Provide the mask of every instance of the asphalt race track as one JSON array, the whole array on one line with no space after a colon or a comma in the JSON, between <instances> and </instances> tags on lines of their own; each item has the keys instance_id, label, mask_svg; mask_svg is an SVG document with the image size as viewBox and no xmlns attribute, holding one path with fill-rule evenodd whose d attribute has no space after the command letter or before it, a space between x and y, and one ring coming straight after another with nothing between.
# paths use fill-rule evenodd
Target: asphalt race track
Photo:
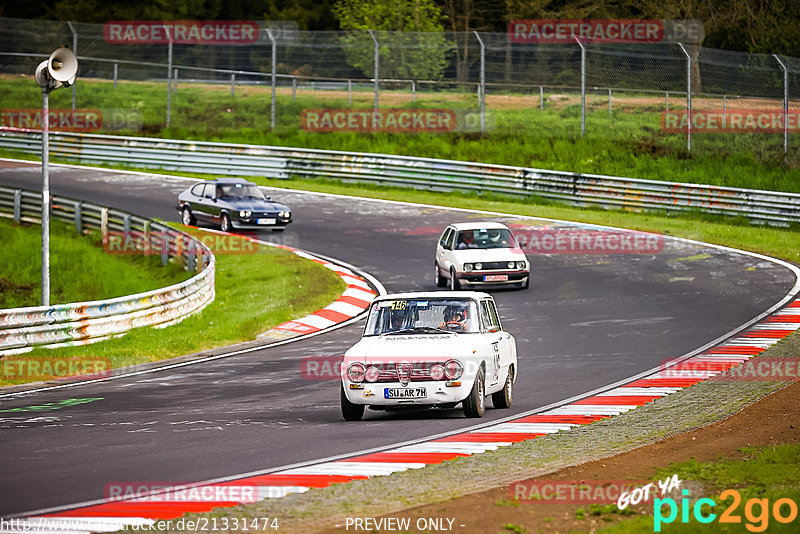
<instances>
[{"instance_id":1,"label":"asphalt race track","mask_svg":"<svg viewBox=\"0 0 800 534\"><path fill-rule=\"evenodd\" d=\"M668 240L659 254L576 254L531 255L533 275L529 291L494 291L505 327L517 338L520 366L512 410L488 410L484 420L466 420L460 410L399 413L367 412L365 421L345 424L339 413L338 381L306 381L299 372L302 357L339 355L358 339L363 323L277 347L170 370L75 387L0 398L0 435L2 439L0 470L0 515L5 516L101 499L106 483L125 481L191 482L263 470L379 447L449 431L527 411L577 395L658 366L661 361L687 353L742 325L779 301L794 284L794 275L786 268L747 255ZM292 207L294 221L283 234L262 233L265 238L345 261L377 277L389 291L433 290L433 253L438 234L447 223L465 219L486 218L519 224L521 220L434 208L277 190L269 194ZM178 221L174 207L177 194L192 182L178 178L154 178L116 172L51 166L52 193L125 209L149 217ZM39 166L0 161L0 184L40 190L41 171ZM7 411L67 399L97 399L51 411Z\"/></svg>"}]
</instances>

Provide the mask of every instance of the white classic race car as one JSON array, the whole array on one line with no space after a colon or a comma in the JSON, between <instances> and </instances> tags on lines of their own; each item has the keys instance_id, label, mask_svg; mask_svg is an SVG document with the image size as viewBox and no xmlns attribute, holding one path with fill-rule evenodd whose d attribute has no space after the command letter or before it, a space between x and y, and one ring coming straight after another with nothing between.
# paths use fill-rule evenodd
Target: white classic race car
<instances>
[{"instance_id":1,"label":"white classic race car","mask_svg":"<svg viewBox=\"0 0 800 534\"><path fill-rule=\"evenodd\" d=\"M515 338L502 329L494 300L489 294L477 291L401 293L378 298L371 303L363 338L344 354L342 368L341 407L344 419L350 421L361 420L366 406L379 410L430 407L453 408L461 402L466 417L481 417L485 409L485 396L491 394L494 408L507 408L511 406L513 385L517 374L517 355Z\"/></svg>"},{"instance_id":2,"label":"white classic race car","mask_svg":"<svg viewBox=\"0 0 800 534\"><path fill-rule=\"evenodd\" d=\"M449 285L450 289L471 288L500 285L529 288L530 264L508 227L502 223L492 222L470 222L449 225L443 232L437 244L435 259L435 282L438 287Z\"/></svg>"}]
</instances>

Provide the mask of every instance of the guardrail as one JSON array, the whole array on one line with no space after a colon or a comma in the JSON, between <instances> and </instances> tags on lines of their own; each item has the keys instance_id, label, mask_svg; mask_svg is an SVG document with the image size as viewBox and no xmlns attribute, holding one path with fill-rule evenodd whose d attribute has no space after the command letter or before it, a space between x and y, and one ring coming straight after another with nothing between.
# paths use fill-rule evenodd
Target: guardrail
<instances>
[{"instance_id":1,"label":"guardrail","mask_svg":"<svg viewBox=\"0 0 800 534\"><path fill-rule=\"evenodd\" d=\"M800 194L618 177L416 157L306 149L73 133L50 133L51 156L89 163L111 163L137 167L226 175L261 176L272 178L331 178L445 191L455 190L489 192L520 196L536 196L569 202L574 205L647 210L694 210L711 213L746 217L753 220L783 225L800 221ZM0 129L0 147L38 154L41 149L39 133L12 129Z\"/></svg>"},{"instance_id":2,"label":"guardrail","mask_svg":"<svg viewBox=\"0 0 800 534\"><path fill-rule=\"evenodd\" d=\"M122 334L133 328L148 326L164 327L173 324L202 309L214 299L215 258L210 249L190 235L153 221L123 211L57 196L51 196L51 217L74 224L77 234L99 229L106 245L117 239L119 247L129 251L133 247L139 248L138 253L160 253L162 265L172 261L181 262L184 268L198 273L184 282L152 291L105 300L0 310L0 356L28 351L37 346L51 347L88 344ZM17 222L23 221L41 224L41 193L0 186L0 216L11 217Z\"/></svg>"}]
</instances>

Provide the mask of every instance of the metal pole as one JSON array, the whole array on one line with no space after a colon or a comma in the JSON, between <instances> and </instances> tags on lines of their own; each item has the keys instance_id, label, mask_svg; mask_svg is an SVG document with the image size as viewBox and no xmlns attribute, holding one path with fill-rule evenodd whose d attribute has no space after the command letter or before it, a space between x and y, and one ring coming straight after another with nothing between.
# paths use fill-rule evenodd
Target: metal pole
<instances>
[{"instance_id":1,"label":"metal pole","mask_svg":"<svg viewBox=\"0 0 800 534\"><path fill-rule=\"evenodd\" d=\"M612 114L612 90L610 87L608 90L608 108L609 116L613 115Z\"/></svg>"},{"instance_id":2,"label":"metal pole","mask_svg":"<svg viewBox=\"0 0 800 534\"><path fill-rule=\"evenodd\" d=\"M72 22L67 21L69 28L72 33L73 37L73 48L72 52L77 56L78 52L78 35L73 26ZM74 83L72 86L72 111L74 112L76 108L76 86Z\"/></svg>"},{"instance_id":3,"label":"metal pole","mask_svg":"<svg viewBox=\"0 0 800 534\"><path fill-rule=\"evenodd\" d=\"M178 86L178 75L179 71L177 68L173 70L173 84L172 91L176 93Z\"/></svg>"},{"instance_id":4,"label":"metal pole","mask_svg":"<svg viewBox=\"0 0 800 534\"><path fill-rule=\"evenodd\" d=\"M780 65L784 72L784 87L783 110L784 134L784 144L785 162L788 157L788 138L789 134L788 123L788 69L782 60L775 54L772 55Z\"/></svg>"},{"instance_id":5,"label":"metal pole","mask_svg":"<svg viewBox=\"0 0 800 534\"><path fill-rule=\"evenodd\" d=\"M374 43L374 93L375 91L374 99L374 111L377 112L379 105L379 44L377 40L374 35L373 30L368 30L369 33Z\"/></svg>"},{"instance_id":6,"label":"metal pole","mask_svg":"<svg viewBox=\"0 0 800 534\"><path fill-rule=\"evenodd\" d=\"M415 89L416 87L415 80L413 80L412 79L411 84L412 102L416 101L415 100Z\"/></svg>"},{"instance_id":7,"label":"metal pole","mask_svg":"<svg viewBox=\"0 0 800 534\"><path fill-rule=\"evenodd\" d=\"M113 87L115 90L117 86L118 72L118 63L114 62L113 75Z\"/></svg>"},{"instance_id":8,"label":"metal pole","mask_svg":"<svg viewBox=\"0 0 800 534\"><path fill-rule=\"evenodd\" d=\"M480 59L480 69L479 102L481 117L481 132L485 133L485 46L483 41L477 31L473 31L480 45L481 56Z\"/></svg>"},{"instance_id":9,"label":"metal pole","mask_svg":"<svg viewBox=\"0 0 800 534\"><path fill-rule=\"evenodd\" d=\"M294 103L296 100L297 80L296 77L292 77L292 102Z\"/></svg>"},{"instance_id":10,"label":"metal pole","mask_svg":"<svg viewBox=\"0 0 800 534\"><path fill-rule=\"evenodd\" d=\"M540 86L540 92L539 90L540 96L540 111L543 111L544 109L543 86Z\"/></svg>"},{"instance_id":11,"label":"metal pole","mask_svg":"<svg viewBox=\"0 0 800 534\"><path fill-rule=\"evenodd\" d=\"M348 79L348 107L352 107L352 81Z\"/></svg>"},{"instance_id":12,"label":"metal pole","mask_svg":"<svg viewBox=\"0 0 800 534\"><path fill-rule=\"evenodd\" d=\"M665 95L665 111L668 112L669 110L669 92L666 92Z\"/></svg>"},{"instance_id":13,"label":"metal pole","mask_svg":"<svg viewBox=\"0 0 800 534\"><path fill-rule=\"evenodd\" d=\"M574 39L579 45L581 49L581 136L583 137L585 133L585 112L586 108L585 93L585 66L586 60L585 47L578 38L579 37L573 35Z\"/></svg>"},{"instance_id":14,"label":"metal pole","mask_svg":"<svg viewBox=\"0 0 800 534\"><path fill-rule=\"evenodd\" d=\"M724 128L726 124L727 106L727 95L723 95L723 128Z\"/></svg>"},{"instance_id":15,"label":"metal pole","mask_svg":"<svg viewBox=\"0 0 800 534\"><path fill-rule=\"evenodd\" d=\"M50 87L46 83L42 90L43 99L42 108L42 182L41 233L41 300L42 306L50 306L49 251L49 219L50 207L49 174L49 97Z\"/></svg>"},{"instance_id":16,"label":"metal pole","mask_svg":"<svg viewBox=\"0 0 800 534\"><path fill-rule=\"evenodd\" d=\"M276 42L271 31L268 27L266 30L272 45L271 58L271 99L270 122L270 129L275 130L276 106Z\"/></svg>"},{"instance_id":17,"label":"metal pole","mask_svg":"<svg viewBox=\"0 0 800 534\"><path fill-rule=\"evenodd\" d=\"M691 152L692 130L692 120L691 79L691 57L682 43L678 43L678 44L685 55L687 59L687 150Z\"/></svg>"},{"instance_id":18,"label":"metal pole","mask_svg":"<svg viewBox=\"0 0 800 534\"><path fill-rule=\"evenodd\" d=\"M235 95L235 74L231 74L231 97L234 97Z\"/></svg>"},{"instance_id":19,"label":"metal pole","mask_svg":"<svg viewBox=\"0 0 800 534\"><path fill-rule=\"evenodd\" d=\"M163 26L166 32L169 40L168 45L168 77L167 82L168 86L167 97L167 109L166 126L169 127L171 120L171 78L172 70L173 48L173 41L168 26Z\"/></svg>"}]
</instances>

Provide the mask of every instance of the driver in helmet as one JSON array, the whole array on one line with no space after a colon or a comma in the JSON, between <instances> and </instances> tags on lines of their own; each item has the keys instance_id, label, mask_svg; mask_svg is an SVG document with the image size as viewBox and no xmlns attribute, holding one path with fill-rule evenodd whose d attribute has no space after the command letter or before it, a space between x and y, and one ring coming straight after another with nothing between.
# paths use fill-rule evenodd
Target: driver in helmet
<instances>
[{"instance_id":1,"label":"driver in helmet","mask_svg":"<svg viewBox=\"0 0 800 534\"><path fill-rule=\"evenodd\" d=\"M474 248L474 231L461 231L459 235L459 242L457 246L458 249Z\"/></svg>"},{"instance_id":2,"label":"driver in helmet","mask_svg":"<svg viewBox=\"0 0 800 534\"><path fill-rule=\"evenodd\" d=\"M391 311L390 322L390 326L389 331L397 331L407 327L405 325L406 314L406 310L398 309L394 309Z\"/></svg>"},{"instance_id":3,"label":"driver in helmet","mask_svg":"<svg viewBox=\"0 0 800 534\"><path fill-rule=\"evenodd\" d=\"M501 238L501 231L498 229L490 229L488 233L488 238L491 245L495 247L508 244L506 240Z\"/></svg>"},{"instance_id":4,"label":"driver in helmet","mask_svg":"<svg viewBox=\"0 0 800 534\"><path fill-rule=\"evenodd\" d=\"M467 311L465 306L461 305L454 305L447 307L444 313L444 320L439 324L439 328L444 330L457 331L463 332L468 331L467 324Z\"/></svg>"}]
</instances>

